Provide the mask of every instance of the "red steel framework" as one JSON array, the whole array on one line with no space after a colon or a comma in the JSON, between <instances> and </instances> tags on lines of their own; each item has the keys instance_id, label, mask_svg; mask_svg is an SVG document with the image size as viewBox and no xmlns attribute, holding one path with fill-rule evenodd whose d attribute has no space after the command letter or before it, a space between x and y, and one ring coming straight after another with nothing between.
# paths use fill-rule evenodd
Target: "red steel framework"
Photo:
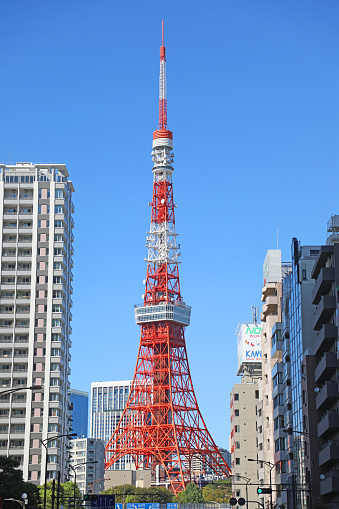
<instances>
[{"instance_id":1,"label":"red steel framework","mask_svg":"<svg viewBox=\"0 0 339 509\"><path fill-rule=\"evenodd\" d=\"M191 379L185 342L184 331L190 320L190 307L183 302L180 290L178 263L178 246L176 240L172 177L173 167L173 135L167 128L166 74L165 66L166 55L162 24L162 45L160 49L160 76L159 129L153 133L153 172L154 176L151 223L147 244L149 251L144 300L143 304L135 309L136 321L141 327L141 337L133 382L127 403L118 425L106 447L106 470L125 455L130 455L137 469L147 468L152 470L153 483L169 485L175 494L185 488L186 484L194 479L194 472L208 470L218 476L228 477L230 470L208 431L198 406Z\"/></svg>"}]
</instances>

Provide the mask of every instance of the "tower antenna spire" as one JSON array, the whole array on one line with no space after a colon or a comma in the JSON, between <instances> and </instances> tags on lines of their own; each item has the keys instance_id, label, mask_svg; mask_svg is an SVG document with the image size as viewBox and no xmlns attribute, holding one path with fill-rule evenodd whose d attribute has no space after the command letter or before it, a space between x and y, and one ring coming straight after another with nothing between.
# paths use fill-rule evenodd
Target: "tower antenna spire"
<instances>
[{"instance_id":1,"label":"tower antenna spire","mask_svg":"<svg viewBox=\"0 0 339 509\"><path fill-rule=\"evenodd\" d=\"M160 65L159 88L159 123L158 130L162 131L167 130L167 108L166 85L166 48L164 45L164 22L162 19L162 44L160 48Z\"/></svg>"}]
</instances>

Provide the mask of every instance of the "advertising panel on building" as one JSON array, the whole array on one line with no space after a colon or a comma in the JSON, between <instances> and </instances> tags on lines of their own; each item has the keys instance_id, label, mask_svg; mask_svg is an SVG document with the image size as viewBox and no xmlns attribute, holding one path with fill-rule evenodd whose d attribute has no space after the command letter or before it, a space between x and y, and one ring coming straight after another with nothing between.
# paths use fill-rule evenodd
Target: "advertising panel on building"
<instances>
[{"instance_id":1,"label":"advertising panel on building","mask_svg":"<svg viewBox=\"0 0 339 509\"><path fill-rule=\"evenodd\" d=\"M262 357L261 346L261 336L262 324L246 324L242 323L238 328L238 373L242 371L242 365L249 363L257 363L261 362Z\"/></svg>"}]
</instances>

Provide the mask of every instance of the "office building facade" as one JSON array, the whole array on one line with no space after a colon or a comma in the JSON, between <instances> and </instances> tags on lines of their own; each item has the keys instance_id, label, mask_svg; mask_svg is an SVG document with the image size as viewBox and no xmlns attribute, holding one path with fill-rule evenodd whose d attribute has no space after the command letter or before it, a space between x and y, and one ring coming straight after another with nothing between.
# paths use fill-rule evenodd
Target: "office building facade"
<instances>
[{"instance_id":1,"label":"office building facade","mask_svg":"<svg viewBox=\"0 0 339 509\"><path fill-rule=\"evenodd\" d=\"M93 382L91 385L91 399L90 422L90 432L91 438L102 439L106 445L113 434L119 422L126 404L131 389L132 381L109 381L107 382ZM131 456L126 455L109 468L112 470L135 470L130 457Z\"/></svg>"},{"instance_id":2,"label":"office building facade","mask_svg":"<svg viewBox=\"0 0 339 509\"><path fill-rule=\"evenodd\" d=\"M18 163L9 165L0 165L0 201L2 205L0 217L1 275L0 314L0 384L2 389L15 389L37 385L44 386L42 391L19 391L2 398L0 402L0 454L18 458L23 472L24 479L41 484L45 481L46 453L39 442L55 435L68 434L69 405L68 392L69 386L71 333L73 229L73 211L72 196L74 189L64 165ZM66 479L67 444L67 438L63 437L50 442L47 457L47 478L53 478L60 470L62 482Z\"/></svg>"},{"instance_id":3,"label":"office building facade","mask_svg":"<svg viewBox=\"0 0 339 509\"><path fill-rule=\"evenodd\" d=\"M292 422L286 424L293 429L293 453L295 493L295 502L296 508L306 508L309 496L309 484L307 483L305 463L305 435L309 426L302 414L305 401L302 389L302 372L301 368L303 359L308 355L312 355L316 334L313 328L313 320L314 308L312 304L312 292L314 284L311 274L315 260L319 252L319 246L301 246L295 237L292 241L292 263L291 286L291 296L289 304L290 334L291 360L292 415Z\"/></svg>"},{"instance_id":4,"label":"office building facade","mask_svg":"<svg viewBox=\"0 0 339 509\"><path fill-rule=\"evenodd\" d=\"M77 438L87 438L88 428L88 402L89 396L88 392L77 390L72 388L69 390L71 417L71 421L72 431L77 434Z\"/></svg>"},{"instance_id":5,"label":"office building facade","mask_svg":"<svg viewBox=\"0 0 339 509\"><path fill-rule=\"evenodd\" d=\"M104 480L105 474L104 463L105 443L101 440L86 438L78 438L70 441L70 463L73 468L70 468L69 473L70 482L76 482L76 483L82 495L87 494L98 494L104 490Z\"/></svg>"}]
</instances>

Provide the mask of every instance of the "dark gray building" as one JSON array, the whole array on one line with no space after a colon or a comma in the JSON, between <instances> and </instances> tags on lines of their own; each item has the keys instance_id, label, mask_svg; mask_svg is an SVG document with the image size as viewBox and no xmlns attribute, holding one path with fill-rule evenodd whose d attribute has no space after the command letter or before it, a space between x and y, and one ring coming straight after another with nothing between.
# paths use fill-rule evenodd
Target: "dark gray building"
<instances>
[{"instance_id":1,"label":"dark gray building","mask_svg":"<svg viewBox=\"0 0 339 509\"><path fill-rule=\"evenodd\" d=\"M339 429L338 352L338 303L339 281L339 216L332 216L329 221L327 230L329 234L326 245L321 248L312 272L312 277L315 281L312 297L316 310L314 318L314 330L318 333L314 346L314 352L317 361L314 373L315 391L315 407L317 412L315 416L318 420L317 429L317 438L310 437L310 443L312 447L312 441L320 446L320 451L316 458L320 469L315 471L314 479L317 487L319 482L320 501L326 508L326 504L335 504L330 507L339 507Z\"/></svg>"}]
</instances>

